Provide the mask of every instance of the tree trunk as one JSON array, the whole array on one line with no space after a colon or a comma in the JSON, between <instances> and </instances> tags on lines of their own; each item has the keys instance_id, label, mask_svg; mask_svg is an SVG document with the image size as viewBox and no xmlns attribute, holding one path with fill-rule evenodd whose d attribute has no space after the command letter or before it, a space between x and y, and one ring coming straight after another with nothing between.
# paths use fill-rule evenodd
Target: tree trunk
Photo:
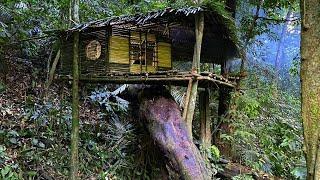
<instances>
[{"instance_id":1,"label":"tree trunk","mask_svg":"<svg viewBox=\"0 0 320 180\"><path fill-rule=\"evenodd\" d=\"M211 176L198 149L194 144L186 125L181 116L179 107L166 89L162 86L158 87L145 88L138 94L139 100L139 111L140 119L144 120L152 137L162 150L171 162L179 171L183 179L195 179L199 180L206 179L211 179Z\"/></svg>"},{"instance_id":2,"label":"tree trunk","mask_svg":"<svg viewBox=\"0 0 320 180\"><path fill-rule=\"evenodd\" d=\"M79 32L75 32L77 33L74 33L73 52L73 72L72 93L72 121L71 142L71 154L70 175L70 179L73 180L78 179L78 170L79 162L78 153L79 133L79 58L78 54L79 38Z\"/></svg>"},{"instance_id":3,"label":"tree trunk","mask_svg":"<svg viewBox=\"0 0 320 180\"><path fill-rule=\"evenodd\" d=\"M231 98L230 93L231 93L230 89L226 88L220 88L219 91L219 99L218 114L219 120L217 126L218 126L218 130L214 135L214 143L219 149L222 155L223 155L227 158L232 158L232 146L230 142L226 142L221 139L221 134L226 134L230 135L231 133L230 122L225 121L227 120L226 116L228 111L229 111L230 100ZM227 1L226 2L226 9L229 10L232 14L234 19L235 17L236 5L236 1L234 0L229 0ZM226 63L221 64L221 75L225 76L229 76L228 75L229 72L227 67L228 63L229 62L224 62Z\"/></svg>"},{"instance_id":4,"label":"tree trunk","mask_svg":"<svg viewBox=\"0 0 320 180\"><path fill-rule=\"evenodd\" d=\"M302 116L304 132L304 141L307 170L308 170L307 177L308 180L316 180L320 179L320 131L320 80L320 75L319 71L320 67L320 30L319 25L320 19L320 15L319 11L320 7L320 0L302 0L301 3L302 28L301 37L301 81L302 103Z\"/></svg>"},{"instance_id":5,"label":"tree trunk","mask_svg":"<svg viewBox=\"0 0 320 180\"><path fill-rule=\"evenodd\" d=\"M70 26L73 26L73 24L78 24L80 23L79 8L80 4L80 0L70 0L70 7L69 14L70 12L69 18L70 22Z\"/></svg>"},{"instance_id":6,"label":"tree trunk","mask_svg":"<svg viewBox=\"0 0 320 180\"><path fill-rule=\"evenodd\" d=\"M71 152L70 171L70 175L69 179L74 180L78 179L78 175L79 159L78 155L79 133L79 80L79 32L75 32L74 34L73 49L73 67L72 65L73 70L72 95L72 120L71 141ZM80 22L79 17L79 0L71 0L70 3L70 13L71 11L70 17L73 18L69 20L73 22L74 23L78 23Z\"/></svg>"},{"instance_id":7,"label":"tree trunk","mask_svg":"<svg viewBox=\"0 0 320 180\"><path fill-rule=\"evenodd\" d=\"M283 52L283 41L285 38L287 30L287 28L289 21L288 21L290 17L291 13L291 11L290 6L285 19L286 20L282 28L281 33L279 40L278 47L277 45L277 50L275 62L275 67L276 77L278 80L279 76L278 78L280 67L280 63L282 62L280 62Z\"/></svg>"},{"instance_id":8,"label":"tree trunk","mask_svg":"<svg viewBox=\"0 0 320 180\"><path fill-rule=\"evenodd\" d=\"M224 88L220 88L219 91L219 98L218 115L219 119L218 124L218 130L214 136L214 142L215 144L219 149L222 155L223 155L227 158L232 159L233 154L232 151L232 144L229 142L223 141L221 138L221 134L228 134L228 135L232 134L232 130L230 124L230 117L227 117L227 115L229 108L230 103L231 95L230 89Z\"/></svg>"}]
</instances>

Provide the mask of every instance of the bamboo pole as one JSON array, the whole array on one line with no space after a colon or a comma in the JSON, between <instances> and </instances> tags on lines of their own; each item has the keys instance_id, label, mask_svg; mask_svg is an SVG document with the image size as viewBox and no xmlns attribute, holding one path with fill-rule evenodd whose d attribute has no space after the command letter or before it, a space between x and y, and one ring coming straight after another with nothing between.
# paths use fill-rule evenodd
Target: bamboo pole
<instances>
[{"instance_id":1,"label":"bamboo pole","mask_svg":"<svg viewBox=\"0 0 320 180\"><path fill-rule=\"evenodd\" d=\"M73 51L73 72L72 93L72 121L71 142L71 154L70 175L70 180L74 180L78 179L78 166L79 168L78 159L78 154L79 134L79 32L75 32L74 34Z\"/></svg>"}]
</instances>

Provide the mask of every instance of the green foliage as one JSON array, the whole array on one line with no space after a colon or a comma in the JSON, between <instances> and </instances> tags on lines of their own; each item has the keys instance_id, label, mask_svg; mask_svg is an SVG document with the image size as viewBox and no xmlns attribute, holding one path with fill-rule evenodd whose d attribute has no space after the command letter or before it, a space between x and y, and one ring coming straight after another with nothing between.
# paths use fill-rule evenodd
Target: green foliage
<instances>
[{"instance_id":1,"label":"green foliage","mask_svg":"<svg viewBox=\"0 0 320 180\"><path fill-rule=\"evenodd\" d=\"M220 158L220 152L218 148L216 146L212 145L209 150L210 150L210 154L209 158L214 159L212 160L218 161Z\"/></svg>"},{"instance_id":2,"label":"green foliage","mask_svg":"<svg viewBox=\"0 0 320 180\"><path fill-rule=\"evenodd\" d=\"M9 161L13 160L7 155L6 149L7 150L5 146L1 145L0 146L0 179L6 179L11 180L22 179L20 175L18 173L18 167L13 163ZM4 133L2 132L0 132L0 135Z\"/></svg>"},{"instance_id":3,"label":"green foliage","mask_svg":"<svg viewBox=\"0 0 320 180\"><path fill-rule=\"evenodd\" d=\"M237 21L238 19L239 35L241 36L241 40L244 41L249 40L248 44L252 43L258 45L264 42L257 41L254 37L261 35L267 35L271 40L276 41L278 40L276 33L271 30L274 25L278 25L284 23L289 8L293 14L299 13L299 1L295 0L285 1L287 0L264 1L260 10L258 17L255 17L256 10L260 5L260 1L243 0L245 1L238 1L237 13L238 15ZM299 19L294 22L289 22L299 24ZM244 47L247 48L249 52L251 50L247 47Z\"/></svg>"},{"instance_id":4,"label":"green foliage","mask_svg":"<svg viewBox=\"0 0 320 180\"><path fill-rule=\"evenodd\" d=\"M0 94L5 91L6 87L4 83L0 81Z\"/></svg>"},{"instance_id":5,"label":"green foliage","mask_svg":"<svg viewBox=\"0 0 320 180\"><path fill-rule=\"evenodd\" d=\"M115 91L113 92L109 91L107 87L102 87L104 88L96 89L89 97L91 102L103 108L101 115L107 119L108 119L108 123L103 126L105 133L103 139L105 146L108 150L102 151L96 148L98 142L89 141L88 143L92 146L91 150L99 156L102 161L100 164L106 168L100 174L102 178L137 179L153 179L159 174L161 163L161 158L158 157L159 152L149 134L141 124L130 121L129 116L132 113L128 106L128 102L117 96Z\"/></svg>"},{"instance_id":6,"label":"green foliage","mask_svg":"<svg viewBox=\"0 0 320 180\"><path fill-rule=\"evenodd\" d=\"M289 70L290 75L294 77L297 77L300 73L300 58L295 58L293 61L292 65Z\"/></svg>"},{"instance_id":7,"label":"green foliage","mask_svg":"<svg viewBox=\"0 0 320 180\"><path fill-rule=\"evenodd\" d=\"M278 176L301 179L305 177L306 171L302 151L302 129L300 121L300 108L299 99L284 89L280 89L272 83L273 79L262 73L265 69L254 69L245 83L246 91L235 103L238 107L237 111L230 112L235 120L231 123L235 130L232 135L223 134L222 139L233 143L240 160L249 166ZM70 119L71 111L69 102L61 99L55 94L51 98L44 100L36 95L27 95L18 105L13 103L0 103L0 116L11 120L1 120L0 141L0 179L40 179L46 176L62 179L66 179L68 174L69 160ZM91 103L83 105L88 109L83 113L80 134L80 175L82 179L88 179L94 177L116 179L153 179L159 172L159 163L158 151L143 126L136 123L128 116L132 110L128 109L128 103L105 88L95 90L86 100ZM2 1L0 5L0 54L9 53L16 56L23 57L23 62L46 63L38 60L44 58L48 52L52 39L19 42L28 38L43 36L45 31L55 29L63 29L68 27L68 16L69 0L19 0ZM82 22L121 15L127 15L172 7L177 8L189 6L195 6L192 1L178 0L174 2L167 0L141 0L129 1L123 0L101 1L82 0L80 4L80 14ZM269 31L270 25L277 24L285 17L288 7L298 10L297 1L276 0L278 1L265 1L263 7L265 16L276 21L264 21L259 18L252 36L267 33L271 39L278 40L274 33ZM240 35L245 39L253 20L252 9L256 8L258 1L249 1L241 1L239 12ZM232 39L237 42L236 28L230 15L225 9L223 0L207 0L203 2L221 16L231 32ZM206 152L213 168L218 169L215 164L220 159L220 153L216 146L211 146ZM295 61L291 70L291 74L296 76L299 72L299 61ZM0 96L8 89L0 82ZM182 102L183 98L182 93L175 93L176 99ZM233 179L251 179L245 175L241 175ZM39 69L37 76L44 72ZM34 89L36 85L32 85L29 89ZM253 41L257 44L262 42Z\"/></svg>"},{"instance_id":8,"label":"green foliage","mask_svg":"<svg viewBox=\"0 0 320 180\"><path fill-rule=\"evenodd\" d=\"M307 173L307 168L305 167L295 167L291 172L292 175L297 179L302 180L306 179Z\"/></svg>"},{"instance_id":9,"label":"green foliage","mask_svg":"<svg viewBox=\"0 0 320 180\"><path fill-rule=\"evenodd\" d=\"M18 174L15 172L14 171L11 166L10 166L6 165L8 166L3 167L0 172L1 174L0 178L3 179L9 180L13 180L22 179L20 178L19 178Z\"/></svg>"},{"instance_id":10,"label":"green foliage","mask_svg":"<svg viewBox=\"0 0 320 180\"><path fill-rule=\"evenodd\" d=\"M210 10L214 11L214 12L222 17L222 21L228 29L230 37L229 38L236 44L239 49L241 45L237 34L237 30L235 22L229 11L226 10L225 6L225 2L220 0L206 0L202 3L205 5L210 8Z\"/></svg>"},{"instance_id":11,"label":"green foliage","mask_svg":"<svg viewBox=\"0 0 320 180\"><path fill-rule=\"evenodd\" d=\"M302 128L300 118L300 100L292 95L280 90L274 86L271 81L266 81L265 77L260 76L258 72L254 71L245 82L248 90L234 102L237 105L238 111L230 112L235 120L231 123L235 130L230 139L235 145L235 150L242 162L251 167L258 170L262 170L268 173L278 176L295 178L299 176L301 171L297 172L299 168L305 166L302 149Z\"/></svg>"},{"instance_id":12,"label":"green foliage","mask_svg":"<svg viewBox=\"0 0 320 180\"><path fill-rule=\"evenodd\" d=\"M232 177L232 180L254 180L254 178L250 175L244 174L243 174L236 176Z\"/></svg>"}]
</instances>

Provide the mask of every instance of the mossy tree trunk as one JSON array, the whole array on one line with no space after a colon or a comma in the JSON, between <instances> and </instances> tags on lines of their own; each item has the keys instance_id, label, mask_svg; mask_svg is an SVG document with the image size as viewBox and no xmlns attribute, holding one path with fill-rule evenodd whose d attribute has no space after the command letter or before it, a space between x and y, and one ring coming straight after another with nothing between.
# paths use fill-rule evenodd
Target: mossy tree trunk
<instances>
[{"instance_id":1,"label":"mossy tree trunk","mask_svg":"<svg viewBox=\"0 0 320 180\"><path fill-rule=\"evenodd\" d=\"M78 54L79 38L79 32L75 32L77 33L74 33L73 52L73 72L72 93L72 121L71 142L71 154L70 175L70 179L75 180L73 179L78 179L78 171L79 161L78 154L79 134L79 58Z\"/></svg>"},{"instance_id":2,"label":"mossy tree trunk","mask_svg":"<svg viewBox=\"0 0 320 180\"><path fill-rule=\"evenodd\" d=\"M302 0L301 3L302 27L301 38L301 81L302 103L302 116L304 131L304 141L307 169L308 170L307 177L308 180L320 180L320 72L319 74L320 66L320 29L319 25L320 19L320 0Z\"/></svg>"},{"instance_id":3,"label":"mossy tree trunk","mask_svg":"<svg viewBox=\"0 0 320 180\"><path fill-rule=\"evenodd\" d=\"M73 79L72 86L72 119L71 142L71 150L70 171L70 175L69 179L74 180L78 179L79 158L78 155L79 133L79 124L80 126L79 119L79 32L75 32L73 36L74 40L73 41L73 66L72 75ZM70 25L74 23L77 24L80 22L79 17L79 5L80 1L78 0L70 0L70 21L71 21Z\"/></svg>"},{"instance_id":4,"label":"mossy tree trunk","mask_svg":"<svg viewBox=\"0 0 320 180\"><path fill-rule=\"evenodd\" d=\"M79 24L80 22L79 10L80 6L80 0L70 0L69 16L69 20L70 22L69 26L71 26L71 27L75 24Z\"/></svg>"}]
</instances>

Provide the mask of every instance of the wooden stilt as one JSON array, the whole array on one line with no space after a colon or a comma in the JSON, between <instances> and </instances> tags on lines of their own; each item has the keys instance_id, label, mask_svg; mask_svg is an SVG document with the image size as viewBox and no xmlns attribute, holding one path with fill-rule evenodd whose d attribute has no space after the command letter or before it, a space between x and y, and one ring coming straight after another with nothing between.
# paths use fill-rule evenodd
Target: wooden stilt
<instances>
[{"instance_id":1,"label":"wooden stilt","mask_svg":"<svg viewBox=\"0 0 320 180\"><path fill-rule=\"evenodd\" d=\"M200 92L199 95L199 100L200 118L200 138L202 146L202 147L207 148L209 148L211 145L211 121L210 117L209 98L210 97L209 94L210 94L208 89L206 88L205 90Z\"/></svg>"},{"instance_id":2,"label":"wooden stilt","mask_svg":"<svg viewBox=\"0 0 320 180\"><path fill-rule=\"evenodd\" d=\"M188 113L189 102L190 96L192 85L192 79L189 80L189 81L187 90L185 99L184 104L183 118L186 122L187 111Z\"/></svg>"},{"instance_id":3,"label":"wooden stilt","mask_svg":"<svg viewBox=\"0 0 320 180\"><path fill-rule=\"evenodd\" d=\"M195 16L195 34L196 40L194 49L194 53L192 67L192 72L196 73L200 72L200 68L201 48L203 35L204 23L204 17L203 13L201 13ZM191 84L190 92L186 92L191 96L188 98L188 102L186 102L188 105L186 112L185 120L187 124L189 132L192 138L192 123L194 114L194 110L196 105L197 92L198 86L198 81L195 76Z\"/></svg>"},{"instance_id":4,"label":"wooden stilt","mask_svg":"<svg viewBox=\"0 0 320 180\"><path fill-rule=\"evenodd\" d=\"M47 91L50 86L54 78L54 76L56 69L60 56L60 50L58 50L57 54L54 60L51 68L49 72L49 75L46 87Z\"/></svg>"},{"instance_id":5,"label":"wooden stilt","mask_svg":"<svg viewBox=\"0 0 320 180\"><path fill-rule=\"evenodd\" d=\"M195 80L191 79L191 83L190 92L186 92L189 94L188 105L186 113L185 121L186 121L191 138L192 136L192 124L194 113L195 108L196 104L197 92L198 84L198 80Z\"/></svg>"},{"instance_id":6,"label":"wooden stilt","mask_svg":"<svg viewBox=\"0 0 320 180\"><path fill-rule=\"evenodd\" d=\"M72 121L71 142L71 150L70 179L78 179L78 165L79 167L78 160L79 162L78 154L79 134L79 32L75 32L77 33L74 33L73 52L73 72L72 93Z\"/></svg>"}]
</instances>

